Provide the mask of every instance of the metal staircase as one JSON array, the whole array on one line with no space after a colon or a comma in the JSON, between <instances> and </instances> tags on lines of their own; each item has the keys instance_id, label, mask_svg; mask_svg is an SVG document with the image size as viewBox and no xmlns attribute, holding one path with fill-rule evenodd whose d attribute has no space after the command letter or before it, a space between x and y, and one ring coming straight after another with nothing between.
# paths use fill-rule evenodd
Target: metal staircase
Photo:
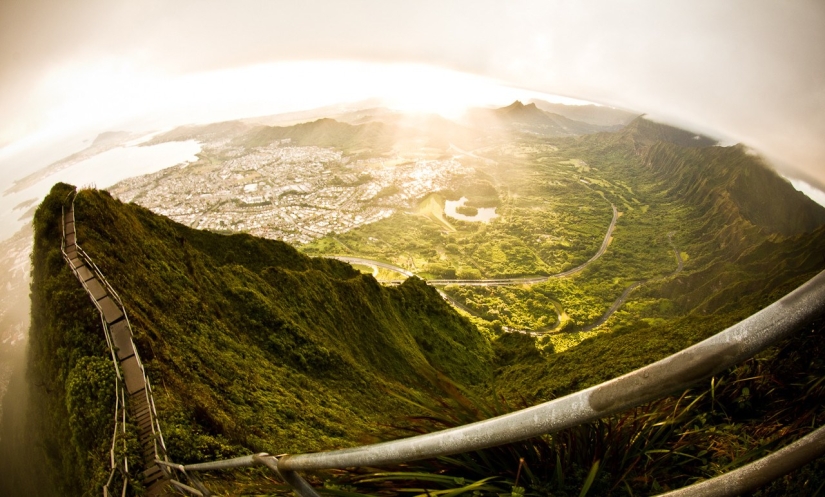
<instances>
[{"instance_id":1,"label":"metal staircase","mask_svg":"<svg viewBox=\"0 0 825 497\"><path fill-rule=\"evenodd\" d=\"M104 497L112 495L115 476L120 473L123 483L120 495L125 495L130 473L128 459L117 460L115 455L119 437L125 448L125 424L127 419L137 425L144 469L139 478L148 491L148 495L159 495L169 480L169 472L157 461L166 459L166 449L158 421L150 384L132 338L132 331L125 308L119 296L109 284L98 267L77 243L77 227L74 211L74 195L70 204L63 208L62 220L63 236L61 248L64 258L100 313L104 334L109 347L116 372L116 403L114 419L114 432L110 458L111 472L109 480L103 490Z\"/></svg>"}]
</instances>

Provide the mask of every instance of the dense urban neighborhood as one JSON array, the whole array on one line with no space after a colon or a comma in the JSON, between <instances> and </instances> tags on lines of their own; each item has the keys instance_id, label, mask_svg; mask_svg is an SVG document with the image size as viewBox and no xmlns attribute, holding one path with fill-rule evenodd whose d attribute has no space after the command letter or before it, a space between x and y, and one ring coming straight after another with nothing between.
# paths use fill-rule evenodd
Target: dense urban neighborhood
<instances>
[{"instance_id":1,"label":"dense urban neighborhood","mask_svg":"<svg viewBox=\"0 0 825 497\"><path fill-rule=\"evenodd\" d=\"M388 217L397 210L411 205L412 201L447 186L451 181L468 170L455 157L444 160L416 160L402 157L354 159L332 149L313 146L291 146L288 139L265 147L250 148L216 144L205 144L198 162L180 165L151 175L126 180L111 188L111 192L123 201L132 201L194 228L247 233L294 243L305 243L332 232L339 233Z\"/></svg>"}]
</instances>

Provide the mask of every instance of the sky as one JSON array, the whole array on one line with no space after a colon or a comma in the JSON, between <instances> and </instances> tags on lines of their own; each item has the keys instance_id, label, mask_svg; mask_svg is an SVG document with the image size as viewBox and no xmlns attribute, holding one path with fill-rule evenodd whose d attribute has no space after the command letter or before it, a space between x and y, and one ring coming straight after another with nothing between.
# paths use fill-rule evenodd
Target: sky
<instances>
[{"instance_id":1,"label":"sky","mask_svg":"<svg viewBox=\"0 0 825 497\"><path fill-rule=\"evenodd\" d=\"M172 1L72 0L3 0L0 4L0 159L58 142L70 134L119 127L145 128L288 111L379 95L406 109L451 112L473 103L500 103L520 90L577 98L647 113L650 117L747 145L762 153L784 173L821 187L825 184L825 15L825 2L810 0L782 2L760 0L624 1L374 1L182 0Z\"/></svg>"}]
</instances>

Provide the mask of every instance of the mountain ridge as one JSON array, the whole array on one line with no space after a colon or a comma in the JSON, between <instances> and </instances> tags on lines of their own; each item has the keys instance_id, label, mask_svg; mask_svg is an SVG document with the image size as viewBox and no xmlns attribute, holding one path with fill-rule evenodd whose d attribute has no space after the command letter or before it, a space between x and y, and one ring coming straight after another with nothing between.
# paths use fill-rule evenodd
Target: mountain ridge
<instances>
[{"instance_id":1,"label":"mountain ridge","mask_svg":"<svg viewBox=\"0 0 825 497\"><path fill-rule=\"evenodd\" d=\"M397 414L417 412L411 403L434 402L458 388L469 392L489 381L489 345L466 319L456 315L436 291L416 278L390 289L336 260L308 258L283 242L244 235L227 236L190 229L134 205L123 204L101 191L81 190L75 202L78 241L116 289L127 308L138 351L155 390L155 400L172 460L183 462L239 455L248 451L277 453L348 446L375 439ZM31 345L31 370L47 420L43 429L61 454L76 454L67 461L53 461L68 493L80 493L80 488L100 488L109 457L111 410L107 373L112 371L95 308L67 269L60 253L60 205L74 187L58 183L35 214L35 234ZM101 395L81 399L70 383L94 370L100 387L85 391ZM87 422L75 423L79 414L70 406L85 406Z\"/></svg>"}]
</instances>

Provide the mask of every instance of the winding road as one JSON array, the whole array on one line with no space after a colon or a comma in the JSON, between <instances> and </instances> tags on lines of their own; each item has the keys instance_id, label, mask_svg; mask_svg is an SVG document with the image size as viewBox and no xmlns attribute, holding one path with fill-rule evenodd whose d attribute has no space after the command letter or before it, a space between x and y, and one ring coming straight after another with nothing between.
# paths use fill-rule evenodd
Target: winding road
<instances>
[{"instance_id":1,"label":"winding road","mask_svg":"<svg viewBox=\"0 0 825 497\"><path fill-rule=\"evenodd\" d=\"M570 276L580 272L603 255L608 248L618 217L618 211L615 205L611 203L613 215L600 248L589 260L574 268L552 275L486 279L436 279L426 280L430 285L437 286L455 285L466 286L488 286L530 285L545 282L552 278L561 278ZM401 274L407 277L416 276L411 271L392 264L361 257L345 256L327 256L343 262L371 267L375 269L381 268ZM536 335L551 333L558 330L562 323L561 317L563 312L560 305L556 305L557 319L554 326L538 330L523 330L507 327L505 331ZM620 307L632 290L643 282L638 282L626 290L620 298L602 318L587 329L591 329L602 324ZM463 311L473 315L477 314L442 291L438 290L440 295L453 306ZM403 280L391 280L383 283L392 284L400 284ZM679 262L679 270L681 270L681 259L676 251ZM674 233L670 232L669 238Z\"/></svg>"},{"instance_id":2,"label":"winding road","mask_svg":"<svg viewBox=\"0 0 825 497\"><path fill-rule=\"evenodd\" d=\"M396 272L408 277L416 276L413 273L403 268L387 263L359 257L339 256L331 256L327 257L351 264L356 264L373 267L381 268Z\"/></svg>"},{"instance_id":3,"label":"winding road","mask_svg":"<svg viewBox=\"0 0 825 497\"><path fill-rule=\"evenodd\" d=\"M602 243L598 251L586 262L574 268L548 276L535 276L508 278L480 279L437 279L425 280L430 284L436 286L456 285L465 286L494 286L527 285L545 282L552 278L561 278L570 276L580 272L603 255L609 245L618 217L618 211L615 205L611 204L613 216ZM590 331L602 325L622 306L633 291L650 280L641 280L631 284L602 316L593 323L578 330L585 332ZM360 257L340 256L328 256L335 259L352 264L357 264L394 271L407 277L416 276L412 272L392 264ZM524 330L507 327L506 332L540 335L557 331L561 324L561 314L563 310L556 306L557 316L557 322L553 327L537 330ZM669 243L673 249L677 264L677 268L672 272L655 280L672 277L681 272L684 266L684 262L679 251L671 239L676 232L672 231L667 234ZM478 315L465 306L449 296L444 291L438 290L442 297L453 306L470 314ZM384 283L400 284L402 280L394 280Z\"/></svg>"},{"instance_id":4,"label":"winding road","mask_svg":"<svg viewBox=\"0 0 825 497\"><path fill-rule=\"evenodd\" d=\"M650 280L641 280L634 283L627 287L622 294L613 304L603 316L593 323L579 330L585 332L590 331L603 324L621 307L627 299L632 291ZM684 264L680 252L672 241L672 236L676 233L672 231L667 234L669 243L673 249L677 263L677 268L672 272L659 278L654 279L653 281L673 277L682 271Z\"/></svg>"},{"instance_id":5,"label":"winding road","mask_svg":"<svg viewBox=\"0 0 825 497\"><path fill-rule=\"evenodd\" d=\"M425 280L430 284L436 286L456 285L465 286L494 286L527 285L545 282L552 278L563 278L580 272L603 255L608 247L618 216L618 211L615 205L611 204L613 216L602 243L598 251L586 262L576 267L553 275L484 279L435 279ZM414 276L414 273L395 265L360 257L340 256L328 256L347 263L369 266L375 266L399 273L407 277ZM398 281L389 281L389 283L401 283Z\"/></svg>"}]
</instances>

